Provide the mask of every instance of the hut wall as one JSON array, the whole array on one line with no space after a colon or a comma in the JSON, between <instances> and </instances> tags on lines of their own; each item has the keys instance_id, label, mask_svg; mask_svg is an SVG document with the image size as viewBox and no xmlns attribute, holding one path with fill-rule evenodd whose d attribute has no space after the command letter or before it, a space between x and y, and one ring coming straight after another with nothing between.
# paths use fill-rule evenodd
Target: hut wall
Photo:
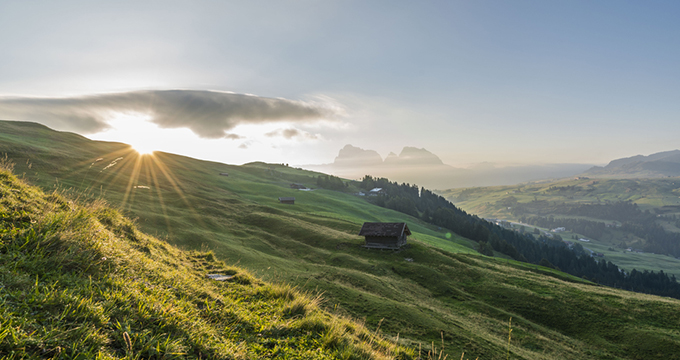
<instances>
[{"instance_id":1,"label":"hut wall","mask_svg":"<svg viewBox=\"0 0 680 360\"><path fill-rule=\"evenodd\" d=\"M402 234L398 239L398 247L400 247L406 245L407 237L405 234Z\"/></svg>"},{"instance_id":2,"label":"hut wall","mask_svg":"<svg viewBox=\"0 0 680 360\"><path fill-rule=\"evenodd\" d=\"M400 239L397 237L378 237L366 236L365 246L371 248L400 248ZM404 241L405 244L405 238Z\"/></svg>"}]
</instances>

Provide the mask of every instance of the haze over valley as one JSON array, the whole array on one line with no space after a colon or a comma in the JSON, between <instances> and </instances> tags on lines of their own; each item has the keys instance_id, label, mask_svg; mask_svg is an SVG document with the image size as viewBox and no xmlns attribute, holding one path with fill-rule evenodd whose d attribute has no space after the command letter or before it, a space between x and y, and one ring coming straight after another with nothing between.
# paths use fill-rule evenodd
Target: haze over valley
<instances>
[{"instance_id":1,"label":"haze over valley","mask_svg":"<svg viewBox=\"0 0 680 360\"><path fill-rule=\"evenodd\" d=\"M484 163L474 164L467 168L457 168L446 164L436 155L423 148L404 147L398 155L391 151L384 160L375 150L365 150L348 144L340 150L333 163L318 165L301 165L302 168L320 171L351 179L360 179L365 175L369 175L389 178L396 181L420 185L428 188L443 189L462 187L504 185L514 184L522 182L566 177L579 174L593 166L588 164L507 165L502 167L492 163Z\"/></svg>"}]
</instances>

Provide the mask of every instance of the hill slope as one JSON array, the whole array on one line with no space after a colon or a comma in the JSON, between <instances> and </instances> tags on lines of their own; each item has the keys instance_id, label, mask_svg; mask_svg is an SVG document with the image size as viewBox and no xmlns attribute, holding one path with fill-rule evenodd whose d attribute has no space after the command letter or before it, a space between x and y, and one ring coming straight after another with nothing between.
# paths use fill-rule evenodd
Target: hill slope
<instances>
[{"instance_id":1,"label":"hill slope","mask_svg":"<svg viewBox=\"0 0 680 360\"><path fill-rule=\"evenodd\" d=\"M104 359L127 358L217 358L228 359L276 357L287 358L412 358L414 352L384 340L361 325L318 309L318 299L313 299L286 285L271 285L257 279L244 270L216 260L212 253L179 250L138 231L131 221L99 202L81 208L57 194L46 194L19 181L5 169L0 168L0 297L0 353L5 358L90 358ZM225 275L229 280L217 281L206 278L208 273Z\"/></svg>"},{"instance_id":2,"label":"hill slope","mask_svg":"<svg viewBox=\"0 0 680 360\"><path fill-rule=\"evenodd\" d=\"M678 301L601 287L547 268L476 255L469 241L422 223L415 218L374 206L351 194L321 189L310 191L292 190L289 185L294 182L313 187L318 174L278 165L257 163L244 166L232 166L161 153L148 157L138 157L126 145L85 141L73 151L64 150L70 140L46 129L34 132L31 124L0 122L0 134L7 128L17 134L3 138L1 145L17 165L17 173L47 189L58 186L83 199L103 197L136 218L139 228L162 237L168 242L189 249L211 248L218 259L241 266L266 279L286 282L310 291L323 292L324 308L365 320L369 329L377 328L407 344L440 342L443 335L446 351L454 357L465 351L467 357L485 359L506 359L508 321L512 316L513 336L510 349L512 357L526 359L588 359L611 358L634 359L647 357L680 358L680 336L675 329L679 320ZM414 234L410 247L399 252L369 250L361 247L362 239L356 235L363 221L406 221ZM278 196L296 196L296 205L278 204Z\"/></svg>"}]
</instances>

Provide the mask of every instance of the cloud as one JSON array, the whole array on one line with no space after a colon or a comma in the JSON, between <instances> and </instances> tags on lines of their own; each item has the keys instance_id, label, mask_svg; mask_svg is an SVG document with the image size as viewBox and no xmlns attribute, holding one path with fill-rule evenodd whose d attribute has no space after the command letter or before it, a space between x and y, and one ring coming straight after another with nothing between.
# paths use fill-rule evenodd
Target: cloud
<instances>
[{"instance_id":1,"label":"cloud","mask_svg":"<svg viewBox=\"0 0 680 360\"><path fill-rule=\"evenodd\" d=\"M312 134L305 131L300 130L293 128L289 128L285 129L279 129L266 133L265 136L270 137L282 137L286 139L301 138L312 140L317 140L319 137L319 135Z\"/></svg>"},{"instance_id":2,"label":"cloud","mask_svg":"<svg viewBox=\"0 0 680 360\"><path fill-rule=\"evenodd\" d=\"M243 137L227 132L238 125L266 123L283 121L288 122L311 123L323 120L333 120L338 114L338 107L334 104L326 104L320 101L308 102L215 91L191 90L148 90L142 91L57 98L13 97L0 97L0 118L8 120L24 120L40 122L56 128L84 133L97 133L111 127L110 122L116 113L133 113L147 115L150 121L162 128L188 128L200 137L207 138L220 138L239 139Z\"/></svg>"},{"instance_id":3,"label":"cloud","mask_svg":"<svg viewBox=\"0 0 680 360\"><path fill-rule=\"evenodd\" d=\"M248 149L253 143L253 141L246 141L238 146L239 149Z\"/></svg>"}]
</instances>

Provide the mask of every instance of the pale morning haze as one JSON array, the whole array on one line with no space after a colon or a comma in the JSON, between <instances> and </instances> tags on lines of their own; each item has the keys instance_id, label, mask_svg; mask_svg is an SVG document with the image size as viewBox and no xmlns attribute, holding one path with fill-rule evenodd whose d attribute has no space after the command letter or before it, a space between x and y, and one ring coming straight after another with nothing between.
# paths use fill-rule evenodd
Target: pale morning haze
<instances>
[{"instance_id":1,"label":"pale morning haze","mask_svg":"<svg viewBox=\"0 0 680 360\"><path fill-rule=\"evenodd\" d=\"M143 151L158 150L233 164L262 161L299 165L331 163L346 144L379 152L382 158L407 146L427 149L447 164L461 167L483 162L524 165L565 163L602 164L617 158L680 148L680 1L310 1L0 1L0 119L39 122L57 130L76 132L92 139L126 142Z\"/></svg>"}]
</instances>

